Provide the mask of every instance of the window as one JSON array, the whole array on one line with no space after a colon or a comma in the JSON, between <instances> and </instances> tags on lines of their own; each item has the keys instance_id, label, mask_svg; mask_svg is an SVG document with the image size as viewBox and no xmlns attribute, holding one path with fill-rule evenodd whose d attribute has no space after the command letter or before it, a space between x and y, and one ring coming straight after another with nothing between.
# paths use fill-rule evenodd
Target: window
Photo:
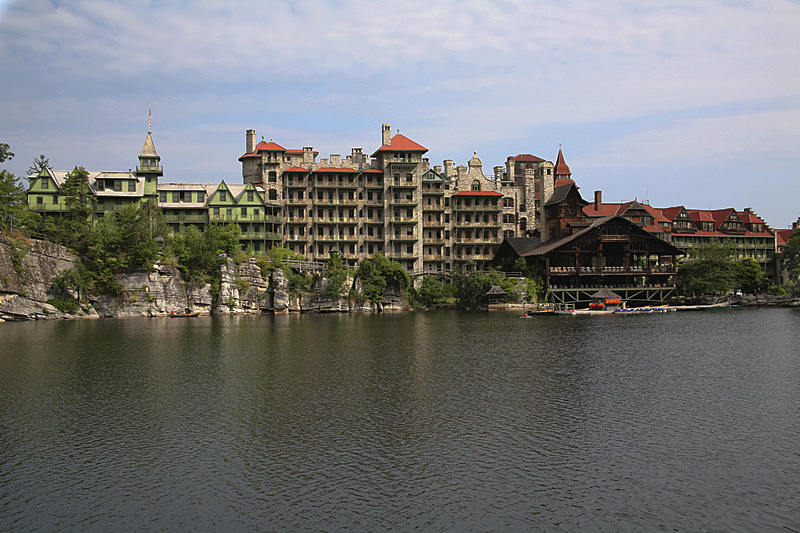
<instances>
[{"instance_id":1,"label":"window","mask_svg":"<svg viewBox=\"0 0 800 533\"><path fill-rule=\"evenodd\" d=\"M277 176L276 171L270 171L268 175L268 182L269 182L273 183L277 181Z\"/></svg>"},{"instance_id":2,"label":"window","mask_svg":"<svg viewBox=\"0 0 800 533\"><path fill-rule=\"evenodd\" d=\"M197 201L200 203L204 203L205 201L205 193L202 191L201 191L197 193Z\"/></svg>"},{"instance_id":3,"label":"window","mask_svg":"<svg viewBox=\"0 0 800 533\"><path fill-rule=\"evenodd\" d=\"M474 180L471 185L471 190L476 191L480 191L480 184L479 180Z\"/></svg>"},{"instance_id":4,"label":"window","mask_svg":"<svg viewBox=\"0 0 800 533\"><path fill-rule=\"evenodd\" d=\"M121 192L122 190L122 180L113 180L113 189L114 191Z\"/></svg>"},{"instance_id":5,"label":"window","mask_svg":"<svg viewBox=\"0 0 800 533\"><path fill-rule=\"evenodd\" d=\"M49 179L47 178L43 178L41 181L41 188L44 189L49 189ZM102 183L102 181L99 181L98 184Z\"/></svg>"},{"instance_id":6,"label":"window","mask_svg":"<svg viewBox=\"0 0 800 533\"><path fill-rule=\"evenodd\" d=\"M506 207L513 207L514 205L514 199L511 197L504 197L503 200L503 206Z\"/></svg>"},{"instance_id":7,"label":"window","mask_svg":"<svg viewBox=\"0 0 800 533\"><path fill-rule=\"evenodd\" d=\"M42 196L38 196L37 199L37 205L41 205L45 202L44 201Z\"/></svg>"},{"instance_id":8,"label":"window","mask_svg":"<svg viewBox=\"0 0 800 533\"><path fill-rule=\"evenodd\" d=\"M136 188L136 182L133 180L128 180L128 192L135 192Z\"/></svg>"},{"instance_id":9,"label":"window","mask_svg":"<svg viewBox=\"0 0 800 533\"><path fill-rule=\"evenodd\" d=\"M57 204L58 202L58 196L54 195L50 198L52 198L52 202L53 204Z\"/></svg>"},{"instance_id":10,"label":"window","mask_svg":"<svg viewBox=\"0 0 800 533\"><path fill-rule=\"evenodd\" d=\"M219 191L219 200L223 202L227 201L227 191L223 190L221 191Z\"/></svg>"},{"instance_id":11,"label":"window","mask_svg":"<svg viewBox=\"0 0 800 533\"><path fill-rule=\"evenodd\" d=\"M269 192L269 199L270 201L274 201L277 200L277 193L276 189L270 189Z\"/></svg>"},{"instance_id":12,"label":"window","mask_svg":"<svg viewBox=\"0 0 800 533\"><path fill-rule=\"evenodd\" d=\"M105 189L105 185L104 181L100 180L98 180L95 185L97 190L100 191L104 191ZM47 189L48 187L49 182L45 180L42 184L42 188Z\"/></svg>"},{"instance_id":13,"label":"window","mask_svg":"<svg viewBox=\"0 0 800 533\"><path fill-rule=\"evenodd\" d=\"M165 191L161 191L160 194L160 199L159 197L160 202L165 203L166 203L167 199L167 194Z\"/></svg>"},{"instance_id":14,"label":"window","mask_svg":"<svg viewBox=\"0 0 800 533\"><path fill-rule=\"evenodd\" d=\"M218 207L214 207L213 210L213 216L218 217L220 216L220 208Z\"/></svg>"},{"instance_id":15,"label":"window","mask_svg":"<svg viewBox=\"0 0 800 533\"><path fill-rule=\"evenodd\" d=\"M178 203L180 200L180 196L179 192L174 191L172 194L172 202L174 203Z\"/></svg>"},{"instance_id":16,"label":"window","mask_svg":"<svg viewBox=\"0 0 800 533\"><path fill-rule=\"evenodd\" d=\"M241 214L242 216L246 216L247 214L247 207L241 207Z\"/></svg>"},{"instance_id":17,"label":"window","mask_svg":"<svg viewBox=\"0 0 800 533\"><path fill-rule=\"evenodd\" d=\"M252 190L248 190L250 191L247 191L247 200L248 202L252 202L254 199L254 193Z\"/></svg>"}]
</instances>

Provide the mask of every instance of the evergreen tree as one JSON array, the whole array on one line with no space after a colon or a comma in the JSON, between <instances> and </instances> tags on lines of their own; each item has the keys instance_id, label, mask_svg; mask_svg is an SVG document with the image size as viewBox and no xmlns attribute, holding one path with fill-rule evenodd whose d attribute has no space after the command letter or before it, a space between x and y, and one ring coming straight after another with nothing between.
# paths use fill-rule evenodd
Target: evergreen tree
<instances>
[{"instance_id":1,"label":"evergreen tree","mask_svg":"<svg viewBox=\"0 0 800 533\"><path fill-rule=\"evenodd\" d=\"M44 156L46 155L42 154L38 156L40 157L34 159L32 163L28 170L28 175L38 175L43 169L53 170L49 163L49 159Z\"/></svg>"}]
</instances>

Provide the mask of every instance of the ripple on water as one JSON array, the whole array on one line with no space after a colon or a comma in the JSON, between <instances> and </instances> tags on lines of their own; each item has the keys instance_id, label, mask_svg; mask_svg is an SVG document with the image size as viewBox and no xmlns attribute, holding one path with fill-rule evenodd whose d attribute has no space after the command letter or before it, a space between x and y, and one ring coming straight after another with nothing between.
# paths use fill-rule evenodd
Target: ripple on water
<instances>
[{"instance_id":1,"label":"ripple on water","mask_svg":"<svg viewBox=\"0 0 800 533\"><path fill-rule=\"evenodd\" d=\"M8 349L0 355L0 526L6 530L121 529L421 530L787 530L800 522L797 480L800 462L796 444L800 431L800 365L794 348L800 339L798 313L776 310L771 312L615 317L607 321L573 317L523 321L501 314L443 313L363 316L239 317L182 322L146 320L9 324Z\"/></svg>"}]
</instances>

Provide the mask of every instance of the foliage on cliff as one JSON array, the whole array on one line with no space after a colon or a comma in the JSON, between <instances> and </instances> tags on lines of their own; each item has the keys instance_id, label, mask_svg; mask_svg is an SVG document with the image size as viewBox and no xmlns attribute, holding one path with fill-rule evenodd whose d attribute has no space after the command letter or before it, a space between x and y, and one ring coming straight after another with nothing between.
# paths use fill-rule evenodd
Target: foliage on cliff
<instances>
[{"instance_id":1,"label":"foliage on cliff","mask_svg":"<svg viewBox=\"0 0 800 533\"><path fill-rule=\"evenodd\" d=\"M411 286L411 278L398 262L390 260L379 252L371 258L361 260L356 274L361 286L361 297L367 301L378 302L382 301L387 287L393 286L402 294Z\"/></svg>"},{"instance_id":2,"label":"foliage on cliff","mask_svg":"<svg viewBox=\"0 0 800 533\"><path fill-rule=\"evenodd\" d=\"M279 269L283 272L287 283L288 291L294 293L299 293L309 291L313 283L313 277L308 271L296 272L289 267L286 262L290 260L304 261L305 257L289 249L280 247L272 247L265 254L259 257L258 264L261 269L262 276L266 277L271 272Z\"/></svg>"},{"instance_id":3,"label":"foliage on cliff","mask_svg":"<svg viewBox=\"0 0 800 533\"><path fill-rule=\"evenodd\" d=\"M221 254L233 257L242 253L239 242L241 230L237 224L220 225L211 223L203 233L194 226L189 226L184 234L175 236L169 245L167 255L173 255L177 260L177 266L188 283L202 284L218 280L221 265L225 258Z\"/></svg>"}]
</instances>

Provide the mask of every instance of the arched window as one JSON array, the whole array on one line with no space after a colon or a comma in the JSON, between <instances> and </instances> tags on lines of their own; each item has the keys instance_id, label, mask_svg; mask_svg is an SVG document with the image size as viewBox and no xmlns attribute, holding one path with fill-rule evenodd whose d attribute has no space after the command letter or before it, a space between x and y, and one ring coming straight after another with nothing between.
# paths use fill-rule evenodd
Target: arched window
<instances>
[{"instance_id":1,"label":"arched window","mask_svg":"<svg viewBox=\"0 0 800 533\"><path fill-rule=\"evenodd\" d=\"M480 184L479 180L475 180L472 182L471 189L471 190L476 191L480 191Z\"/></svg>"}]
</instances>

